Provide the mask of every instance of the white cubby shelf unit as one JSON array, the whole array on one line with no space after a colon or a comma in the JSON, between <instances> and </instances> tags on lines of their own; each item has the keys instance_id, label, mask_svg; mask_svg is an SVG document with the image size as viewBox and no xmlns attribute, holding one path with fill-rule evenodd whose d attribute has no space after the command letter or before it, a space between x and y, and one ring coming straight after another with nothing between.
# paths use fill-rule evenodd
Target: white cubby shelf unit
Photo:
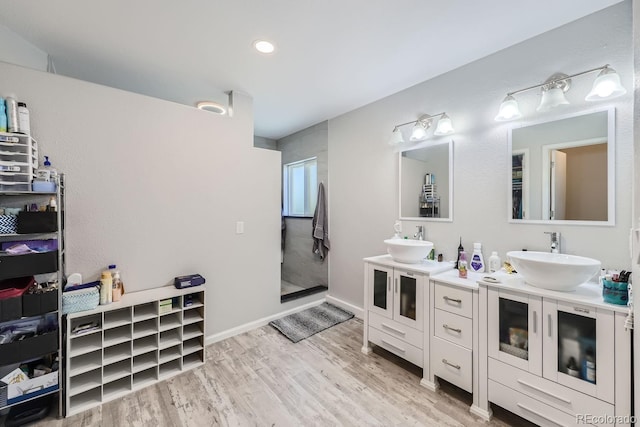
<instances>
[{"instance_id":1,"label":"white cubby shelf unit","mask_svg":"<svg viewBox=\"0 0 640 427\"><path fill-rule=\"evenodd\" d=\"M66 338L65 415L70 416L120 397L204 364L205 358L205 289L203 285L182 289L169 286L125 294L120 301L98 307L92 310L67 314L66 319ZM170 311L166 305L161 310L161 302L171 299ZM78 334L77 327L91 325Z\"/></svg>"}]
</instances>

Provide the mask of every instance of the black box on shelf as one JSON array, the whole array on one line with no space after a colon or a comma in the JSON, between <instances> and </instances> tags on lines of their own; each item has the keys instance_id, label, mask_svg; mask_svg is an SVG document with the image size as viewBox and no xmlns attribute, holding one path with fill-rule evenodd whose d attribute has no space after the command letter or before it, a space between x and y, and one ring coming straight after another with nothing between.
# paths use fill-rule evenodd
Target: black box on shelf
<instances>
[{"instance_id":1,"label":"black box on shelf","mask_svg":"<svg viewBox=\"0 0 640 427\"><path fill-rule=\"evenodd\" d=\"M20 234L39 233L56 232L58 227L57 222L57 212L53 211L49 212L32 211L22 211L18 213L17 222L17 233Z\"/></svg>"},{"instance_id":2,"label":"black box on shelf","mask_svg":"<svg viewBox=\"0 0 640 427\"><path fill-rule=\"evenodd\" d=\"M58 347L58 331L53 331L48 333L43 334L19 341L20 344L19 349L20 356L18 360L22 361L23 360L33 359L33 358L57 351Z\"/></svg>"},{"instance_id":3,"label":"black box on shelf","mask_svg":"<svg viewBox=\"0 0 640 427\"><path fill-rule=\"evenodd\" d=\"M43 314L58 310L58 289L46 292L29 294L25 293L22 299L22 316L27 317Z\"/></svg>"},{"instance_id":4,"label":"black box on shelf","mask_svg":"<svg viewBox=\"0 0 640 427\"><path fill-rule=\"evenodd\" d=\"M0 322L18 319L22 317L22 296L18 296L0 300Z\"/></svg>"},{"instance_id":5,"label":"black box on shelf","mask_svg":"<svg viewBox=\"0 0 640 427\"><path fill-rule=\"evenodd\" d=\"M18 319L23 316L22 298L25 293L35 282L33 275L25 277L20 277L12 279L0 281L0 322Z\"/></svg>"},{"instance_id":6,"label":"black box on shelf","mask_svg":"<svg viewBox=\"0 0 640 427\"><path fill-rule=\"evenodd\" d=\"M20 342L16 341L0 345L0 366L18 362L21 360L19 349L20 347Z\"/></svg>"},{"instance_id":7,"label":"black box on shelf","mask_svg":"<svg viewBox=\"0 0 640 427\"><path fill-rule=\"evenodd\" d=\"M46 273L52 273L58 271L58 251L47 251L49 252L22 254L24 255L0 255L0 280Z\"/></svg>"}]
</instances>

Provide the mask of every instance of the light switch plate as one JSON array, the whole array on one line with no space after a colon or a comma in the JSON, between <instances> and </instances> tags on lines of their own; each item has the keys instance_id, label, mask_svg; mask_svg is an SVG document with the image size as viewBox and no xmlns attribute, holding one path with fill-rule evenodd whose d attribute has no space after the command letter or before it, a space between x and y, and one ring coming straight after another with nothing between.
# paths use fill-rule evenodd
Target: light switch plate
<instances>
[{"instance_id":1,"label":"light switch plate","mask_svg":"<svg viewBox=\"0 0 640 427\"><path fill-rule=\"evenodd\" d=\"M236 224L236 234L243 234L244 232L244 222L242 221L237 221Z\"/></svg>"}]
</instances>

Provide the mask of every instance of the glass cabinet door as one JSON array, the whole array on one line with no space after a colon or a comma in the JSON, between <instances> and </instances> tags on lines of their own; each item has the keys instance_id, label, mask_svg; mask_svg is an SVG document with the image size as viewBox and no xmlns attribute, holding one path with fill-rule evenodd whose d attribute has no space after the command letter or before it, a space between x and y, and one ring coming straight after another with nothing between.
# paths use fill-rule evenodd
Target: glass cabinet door
<instances>
[{"instance_id":1,"label":"glass cabinet door","mask_svg":"<svg viewBox=\"0 0 640 427\"><path fill-rule=\"evenodd\" d=\"M393 296L391 283L393 276L393 270L386 268L373 265L368 266L369 296L369 308L370 310L392 319L392 314L393 304L392 300Z\"/></svg>"},{"instance_id":2,"label":"glass cabinet door","mask_svg":"<svg viewBox=\"0 0 640 427\"><path fill-rule=\"evenodd\" d=\"M505 291L489 290L489 306L488 310L489 320L489 356L530 372L540 374L542 370L541 359L541 343L539 338L541 326L542 305L540 298L516 294Z\"/></svg>"},{"instance_id":3,"label":"glass cabinet door","mask_svg":"<svg viewBox=\"0 0 640 427\"><path fill-rule=\"evenodd\" d=\"M613 398L614 375L612 357L614 345L614 316L612 312L599 312L596 308L573 305L553 300L544 300L544 346L545 350L543 372L545 378L555 381L596 397L606 400L608 395Z\"/></svg>"},{"instance_id":4,"label":"glass cabinet door","mask_svg":"<svg viewBox=\"0 0 640 427\"><path fill-rule=\"evenodd\" d=\"M394 278L394 303L395 307L394 314L394 319L399 322L403 323L416 329L422 330L423 314L423 284L422 282L423 276L415 273L402 271L396 271Z\"/></svg>"}]
</instances>

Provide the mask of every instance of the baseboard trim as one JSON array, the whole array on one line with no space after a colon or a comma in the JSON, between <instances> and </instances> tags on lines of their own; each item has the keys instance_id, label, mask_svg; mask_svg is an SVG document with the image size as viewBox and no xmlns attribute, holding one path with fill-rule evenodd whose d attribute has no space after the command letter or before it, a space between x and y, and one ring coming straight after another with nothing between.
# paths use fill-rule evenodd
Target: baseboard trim
<instances>
[{"instance_id":1,"label":"baseboard trim","mask_svg":"<svg viewBox=\"0 0 640 427\"><path fill-rule=\"evenodd\" d=\"M437 382L432 382L426 379L427 378L422 378L420 382L420 386L424 387L433 392L436 392L439 388L439 386Z\"/></svg>"},{"instance_id":2,"label":"baseboard trim","mask_svg":"<svg viewBox=\"0 0 640 427\"><path fill-rule=\"evenodd\" d=\"M364 315L363 309L352 304L342 300L334 297L330 295L325 296L326 301L339 307L354 313L355 317L359 319L363 319Z\"/></svg>"},{"instance_id":3,"label":"baseboard trim","mask_svg":"<svg viewBox=\"0 0 640 427\"><path fill-rule=\"evenodd\" d=\"M287 315L291 314L319 305L325 301L325 299L320 299L309 303L262 318L224 331L206 337L204 345L210 345L223 340L266 325L271 321Z\"/></svg>"}]
</instances>

